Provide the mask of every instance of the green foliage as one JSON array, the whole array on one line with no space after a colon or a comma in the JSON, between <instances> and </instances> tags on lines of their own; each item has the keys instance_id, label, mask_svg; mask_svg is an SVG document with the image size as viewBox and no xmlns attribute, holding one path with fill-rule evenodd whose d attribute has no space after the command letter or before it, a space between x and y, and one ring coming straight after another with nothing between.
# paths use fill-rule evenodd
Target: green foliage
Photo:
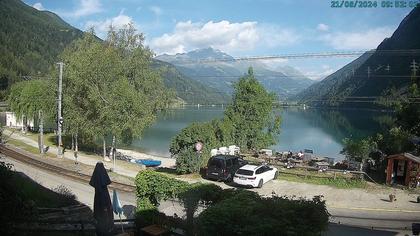
<instances>
[{"instance_id":1,"label":"green foliage","mask_svg":"<svg viewBox=\"0 0 420 236\"><path fill-rule=\"evenodd\" d=\"M212 122L193 123L187 127L182 130L178 135L173 138L170 147L170 151L173 155L177 155L177 172L180 174L191 173L195 173L199 171L202 166L206 164L210 156L210 150L218 146L222 143L215 133L219 130L216 126L221 123L217 121ZM195 144L199 141L204 144L203 149L199 155L195 149Z\"/></svg>"},{"instance_id":2,"label":"green foliage","mask_svg":"<svg viewBox=\"0 0 420 236\"><path fill-rule=\"evenodd\" d=\"M260 83L255 79L251 67L248 75L240 79L235 86L235 91L232 104L227 107L224 118L219 120L214 120L210 122L194 123L184 129L176 136L171 140L170 150L171 154L177 156L177 172L181 174L198 172L202 166L204 166L209 158L211 149L234 144L240 146L243 150L258 149L262 147L266 147L275 143L275 135L279 133L280 129L280 117L275 117L273 111L273 103L275 99L273 93L268 93ZM194 144L200 140L204 145L202 153L198 156L194 151Z\"/></svg>"},{"instance_id":3,"label":"green foliage","mask_svg":"<svg viewBox=\"0 0 420 236\"><path fill-rule=\"evenodd\" d=\"M275 196L267 198L262 198L255 193L245 191L243 192L238 192L231 197L223 200L213 205L202 212L198 218L198 235L321 235L322 232L327 229L329 214L327 211L325 203L318 195L311 200L303 199L295 199Z\"/></svg>"},{"instance_id":4,"label":"green foliage","mask_svg":"<svg viewBox=\"0 0 420 236\"><path fill-rule=\"evenodd\" d=\"M171 93L164 87L163 82L159 75L150 68L153 54L149 48L145 47L143 34L138 34L131 23L125 27L117 31L111 28L106 41L102 42L98 41L92 33L86 33L82 39L76 41L63 52L62 56L65 66L64 107L65 105L64 115L70 119L66 124L68 130L73 133L80 133L97 137L102 137L109 134L127 142L141 134L143 130L152 124L158 111L166 107L170 100Z\"/></svg>"},{"instance_id":5,"label":"green foliage","mask_svg":"<svg viewBox=\"0 0 420 236\"><path fill-rule=\"evenodd\" d=\"M370 153L375 150L377 149L377 143L371 138L364 139L360 140L355 140L347 138L343 140L343 149L340 153L345 155L348 160L356 161L361 162L368 158Z\"/></svg>"},{"instance_id":6,"label":"green foliage","mask_svg":"<svg viewBox=\"0 0 420 236\"><path fill-rule=\"evenodd\" d=\"M407 152L413 151L415 147L415 146L410 140L411 136L413 135L400 127L393 127L388 131L382 135L383 134L381 134L377 136L378 144L379 149L385 153L389 155Z\"/></svg>"},{"instance_id":7,"label":"green foliage","mask_svg":"<svg viewBox=\"0 0 420 236\"><path fill-rule=\"evenodd\" d=\"M201 83L190 78L186 76L182 73L172 64L157 60L153 60L152 66L159 72L163 79L166 87L176 89L176 95L180 98L187 103L192 104L221 104L225 103L230 100L228 94L219 91L209 86L206 86Z\"/></svg>"},{"instance_id":8,"label":"green foliage","mask_svg":"<svg viewBox=\"0 0 420 236\"><path fill-rule=\"evenodd\" d=\"M301 199L296 199L274 196L270 198L262 198L255 192L239 189L223 189L213 184L204 184L200 183L190 184L172 178L157 172L146 170L139 173L136 177L136 195L138 200L137 211L137 221L142 225L154 223L170 227L182 228L190 235L318 235L327 228L329 215L326 209L325 202L319 197L315 197L311 200ZM182 200L187 217L184 221L179 218L165 217L156 210L160 200L177 199ZM194 215L200 203L208 207L195 219Z\"/></svg>"},{"instance_id":9,"label":"green foliage","mask_svg":"<svg viewBox=\"0 0 420 236\"><path fill-rule=\"evenodd\" d=\"M378 47L379 51L367 52L355 60L329 76L305 90L296 96L296 99L308 104L322 106L334 106L361 107L378 108L378 104L362 101L368 101L365 99L357 99L354 97L370 97L383 95L384 91L395 88L398 90L397 96L401 96L410 90L409 80L396 78L402 78L410 73L410 65L413 60L420 61L419 55L415 55L407 56L399 54L386 54L379 52L385 50L414 50L420 48L420 35L418 32L418 26L420 23L420 7L416 7L407 15L390 38L385 39ZM384 105L391 105L395 103L390 96L389 99L380 98L378 102ZM371 72L369 79L367 72L369 67ZM389 65L389 70L386 69Z\"/></svg>"},{"instance_id":10,"label":"green foliage","mask_svg":"<svg viewBox=\"0 0 420 236\"><path fill-rule=\"evenodd\" d=\"M179 174L198 173L203 165L205 165L205 161L203 161L209 158L204 158L202 154L197 153L196 151L191 148L188 149L184 149L180 152L179 153L176 159L176 172ZM206 157L208 156L207 154Z\"/></svg>"},{"instance_id":11,"label":"green foliage","mask_svg":"<svg viewBox=\"0 0 420 236\"><path fill-rule=\"evenodd\" d=\"M294 182L307 183L311 184L324 185L330 186L341 189L361 188L365 188L367 185L365 180L358 178L346 178L340 177L334 178L330 177L328 178L324 177L310 176L309 175L305 177L292 174L285 174L283 173L279 175L278 179Z\"/></svg>"},{"instance_id":12,"label":"green foliage","mask_svg":"<svg viewBox=\"0 0 420 236\"><path fill-rule=\"evenodd\" d=\"M9 105L11 110L15 113L18 118L22 118L24 116L28 119L36 119L39 115L39 111L42 111L44 117L52 118L55 114L55 94L53 85L50 80L30 80L16 83L12 85L8 100Z\"/></svg>"},{"instance_id":13,"label":"green foliage","mask_svg":"<svg viewBox=\"0 0 420 236\"><path fill-rule=\"evenodd\" d=\"M157 207L160 201L176 197L179 193L183 191L188 187L188 183L183 181L177 180L169 177L163 174L153 171L149 170L145 170L138 173L135 180L136 186L137 208L139 211L144 210L153 209Z\"/></svg>"},{"instance_id":14,"label":"green foliage","mask_svg":"<svg viewBox=\"0 0 420 236\"><path fill-rule=\"evenodd\" d=\"M233 127L232 137L235 144L246 150L258 149L264 147L275 144L275 136L280 130L280 117L273 117L273 104L275 100L274 94L267 92L263 86L255 78L251 67L248 73L249 74L239 80L235 85L235 90L232 101L232 104L228 106L225 112L225 120L229 120Z\"/></svg>"},{"instance_id":15,"label":"green foliage","mask_svg":"<svg viewBox=\"0 0 420 236\"><path fill-rule=\"evenodd\" d=\"M0 100L4 99L7 93L7 90L14 82L22 80L20 76L31 75L45 75L56 61L57 57L70 42L77 38L81 37L82 32L66 23L55 14L51 12L43 11L39 11L18 0L1 0L0 5L0 42L0 81Z\"/></svg>"}]
</instances>

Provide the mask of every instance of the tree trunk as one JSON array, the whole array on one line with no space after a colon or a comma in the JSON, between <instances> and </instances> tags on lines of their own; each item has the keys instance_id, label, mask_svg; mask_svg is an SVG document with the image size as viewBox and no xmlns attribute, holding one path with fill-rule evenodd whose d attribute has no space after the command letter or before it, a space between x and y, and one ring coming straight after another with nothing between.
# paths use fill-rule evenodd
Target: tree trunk
<instances>
[{"instance_id":1,"label":"tree trunk","mask_svg":"<svg viewBox=\"0 0 420 236\"><path fill-rule=\"evenodd\" d=\"M44 145L43 128L43 115L41 110L39 110L39 145L40 153L43 154L44 154Z\"/></svg>"},{"instance_id":2,"label":"tree trunk","mask_svg":"<svg viewBox=\"0 0 420 236\"><path fill-rule=\"evenodd\" d=\"M74 156L76 160L77 163L78 158L77 160L78 156L78 135L77 131L74 135Z\"/></svg>"},{"instance_id":3,"label":"tree trunk","mask_svg":"<svg viewBox=\"0 0 420 236\"><path fill-rule=\"evenodd\" d=\"M106 143L105 136L103 136L103 158L105 161L106 157Z\"/></svg>"},{"instance_id":4,"label":"tree trunk","mask_svg":"<svg viewBox=\"0 0 420 236\"><path fill-rule=\"evenodd\" d=\"M115 135L113 135L112 140L112 153L113 167L113 171L115 172L116 152L116 139Z\"/></svg>"},{"instance_id":5,"label":"tree trunk","mask_svg":"<svg viewBox=\"0 0 420 236\"><path fill-rule=\"evenodd\" d=\"M22 127L21 131L24 135L25 131L25 115L23 115L22 118Z\"/></svg>"}]
</instances>

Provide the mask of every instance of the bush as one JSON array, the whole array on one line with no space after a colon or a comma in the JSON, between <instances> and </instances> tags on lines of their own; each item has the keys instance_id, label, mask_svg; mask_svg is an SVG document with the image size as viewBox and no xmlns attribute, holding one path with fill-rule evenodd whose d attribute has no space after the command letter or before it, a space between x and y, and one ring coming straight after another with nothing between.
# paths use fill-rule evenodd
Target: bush
<instances>
[{"instance_id":1,"label":"bush","mask_svg":"<svg viewBox=\"0 0 420 236\"><path fill-rule=\"evenodd\" d=\"M137 228L152 224L157 224L169 228L181 228L189 235L319 235L327 228L329 215L326 209L325 202L319 197L315 197L311 200L301 198L297 199L275 196L267 198L262 198L255 192L239 189L222 189L217 185L200 183L190 184L150 170L139 172L136 178L137 211L136 220ZM156 210L160 200L177 198L183 202L187 218L183 220L178 217L166 216ZM194 216L199 204L203 204L208 207L196 219Z\"/></svg>"},{"instance_id":2,"label":"bush","mask_svg":"<svg viewBox=\"0 0 420 236\"><path fill-rule=\"evenodd\" d=\"M141 212L141 210L154 209L158 206L160 201L176 197L179 192L183 191L188 187L188 183L183 181L177 180L169 177L161 173L156 172L151 170L145 170L138 173L135 180L136 186L137 207Z\"/></svg>"},{"instance_id":3,"label":"bush","mask_svg":"<svg viewBox=\"0 0 420 236\"><path fill-rule=\"evenodd\" d=\"M204 164L205 163L203 159L209 159L201 157L203 156L202 154L198 154L197 152L190 148L191 149L186 149L181 151L178 155L176 159L176 171L178 174L197 173Z\"/></svg>"},{"instance_id":4,"label":"bush","mask_svg":"<svg viewBox=\"0 0 420 236\"><path fill-rule=\"evenodd\" d=\"M198 218L198 235L319 235L327 229L329 214L326 209L325 202L319 196L315 197L311 200L303 199L294 199L283 197L274 196L269 198L262 198L255 193L246 191L240 192L234 193L231 198L227 198L203 211Z\"/></svg>"},{"instance_id":5,"label":"bush","mask_svg":"<svg viewBox=\"0 0 420 236\"><path fill-rule=\"evenodd\" d=\"M52 190L62 196L68 203L70 205L75 202L77 198L67 187L63 185L59 185L53 189Z\"/></svg>"}]
</instances>

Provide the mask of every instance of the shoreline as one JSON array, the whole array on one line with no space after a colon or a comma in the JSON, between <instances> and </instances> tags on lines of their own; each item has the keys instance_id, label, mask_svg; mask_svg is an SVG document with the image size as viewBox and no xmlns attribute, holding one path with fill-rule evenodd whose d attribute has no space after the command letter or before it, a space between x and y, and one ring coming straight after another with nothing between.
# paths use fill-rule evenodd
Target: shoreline
<instances>
[{"instance_id":1,"label":"shoreline","mask_svg":"<svg viewBox=\"0 0 420 236\"><path fill-rule=\"evenodd\" d=\"M126 149L116 149L116 151L121 153L124 155L130 156L134 158L135 159L152 159L161 161L161 165L158 167L174 168L175 166L176 160L175 158L159 156L142 152Z\"/></svg>"}]
</instances>

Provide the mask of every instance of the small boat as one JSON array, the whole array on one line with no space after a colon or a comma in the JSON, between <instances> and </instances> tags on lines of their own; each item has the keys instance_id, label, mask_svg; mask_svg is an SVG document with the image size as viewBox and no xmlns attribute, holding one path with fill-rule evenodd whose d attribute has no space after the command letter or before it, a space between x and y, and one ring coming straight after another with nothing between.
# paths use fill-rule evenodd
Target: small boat
<instances>
[{"instance_id":1,"label":"small boat","mask_svg":"<svg viewBox=\"0 0 420 236\"><path fill-rule=\"evenodd\" d=\"M157 160L149 159L139 159L135 161L138 164L145 165L143 166L150 167L155 167L161 165L161 161Z\"/></svg>"}]
</instances>

